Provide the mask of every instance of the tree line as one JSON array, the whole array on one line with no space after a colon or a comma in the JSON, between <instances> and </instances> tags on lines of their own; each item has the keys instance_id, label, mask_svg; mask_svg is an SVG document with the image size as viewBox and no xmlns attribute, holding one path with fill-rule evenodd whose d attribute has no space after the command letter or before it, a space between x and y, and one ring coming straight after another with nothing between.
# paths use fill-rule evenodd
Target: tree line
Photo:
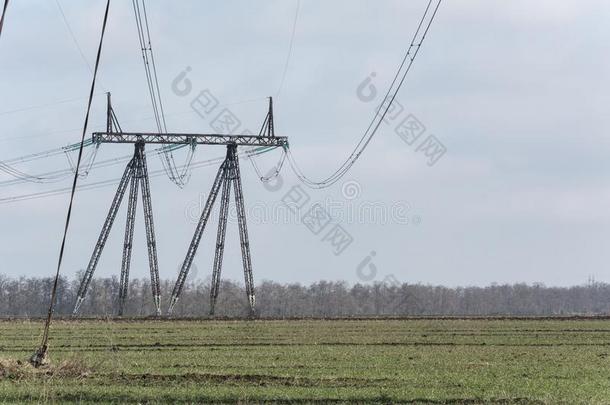
<instances>
[{"instance_id":1,"label":"tree line","mask_svg":"<svg viewBox=\"0 0 610 405\"><path fill-rule=\"evenodd\" d=\"M595 282L573 287L548 287L542 284L491 285L484 287L448 287L406 283L392 285L381 283L351 285L346 282L321 281L308 285L295 283L283 284L264 280L256 288L257 312L260 317L343 317L376 316L490 316L498 315L521 316L584 315L610 315L610 284ZM16 278L0 275L0 317L37 317L46 315L53 282L52 278L20 277ZM93 278L81 310L82 316L112 316L116 313L119 284L118 278ZM208 315L210 306L209 298L210 284L209 280L188 280L173 315L180 317L204 317ZM216 315L236 317L247 315L247 304L243 284L223 279L216 307ZM132 279L129 284L129 291L124 316L147 316L154 313L149 279ZM58 287L56 315L71 315L81 278L69 279L61 276ZM163 280L160 285L165 309L174 285L174 280Z\"/></svg>"}]
</instances>

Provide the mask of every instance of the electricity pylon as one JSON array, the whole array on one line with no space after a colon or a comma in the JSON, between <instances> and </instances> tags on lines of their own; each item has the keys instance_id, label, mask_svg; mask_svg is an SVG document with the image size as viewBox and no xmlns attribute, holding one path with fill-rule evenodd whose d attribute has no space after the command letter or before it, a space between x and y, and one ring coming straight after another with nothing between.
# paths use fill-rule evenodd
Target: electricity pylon
<instances>
[{"instance_id":1,"label":"electricity pylon","mask_svg":"<svg viewBox=\"0 0 610 405\"><path fill-rule=\"evenodd\" d=\"M246 217L237 150L238 146L279 147L287 148L288 142L287 137L276 137L273 119L273 106L271 97L269 103L269 109L259 135L203 134L123 132L117 120L108 95L107 127L105 132L95 132L92 138L94 143L134 144L135 149L133 157L128 164L121 180L79 289L76 303L73 314L77 314L81 306L128 186L130 186L120 282L118 314L122 315L127 297L135 218L139 191L141 187L144 209L152 291L157 315L161 315L159 275L148 171L145 152L145 144L186 144L194 147L199 144L212 145L223 145L227 147L226 157L219 169L179 274L170 301L168 313L171 314L181 294L187 276L195 256L212 208L221 190L221 210L214 261L210 298L211 308L210 314L214 314L219 289L229 202L232 188L235 195L247 298L251 315L255 314L255 295Z\"/></svg>"}]
</instances>

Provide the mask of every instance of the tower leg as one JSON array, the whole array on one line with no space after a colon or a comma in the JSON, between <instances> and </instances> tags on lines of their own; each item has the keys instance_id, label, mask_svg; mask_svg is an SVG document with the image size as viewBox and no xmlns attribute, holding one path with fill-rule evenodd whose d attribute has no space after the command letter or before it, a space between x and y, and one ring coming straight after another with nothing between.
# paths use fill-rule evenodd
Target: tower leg
<instances>
[{"instance_id":1,"label":"tower leg","mask_svg":"<svg viewBox=\"0 0 610 405\"><path fill-rule=\"evenodd\" d=\"M230 196L230 186L231 182L229 173L230 171L229 167L225 167L224 180L222 186L221 204L220 211L218 229L214 263L211 286L210 297L210 315L214 315L215 307L218 295L221 276L221 271L224 249L228 211Z\"/></svg>"},{"instance_id":2,"label":"tower leg","mask_svg":"<svg viewBox=\"0 0 610 405\"><path fill-rule=\"evenodd\" d=\"M183 288L184 284L200 242L204 230L210 215L211 210L219 192L221 186L224 181L225 175L225 168L227 164L229 153L227 153L227 158L223 162L217 173L216 177L197 226L193 237L173 290L168 310L168 314L171 314L175 305L178 300Z\"/></svg>"},{"instance_id":3,"label":"tower leg","mask_svg":"<svg viewBox=\"0 0 610 405\"><path fill-rule=\"evenodd\" d=\"M122 317L128 290L130 263L132 253L134 229L138 194L138 180L137 176L132 176L131 180L125 233L125 234L120 282L119 297L118 315Z\"/></svg>"},{"instance_id":4,"label":"tower leg","mask_svg":"<svg viewBox=\"0 0 610 405\"><path fill-rule=\"evenodd\" d=\"M78 314L93 275L113 224L125 193L127 187L134 173L134 169L136 157L134 156L127 166L125 170L103 226L82 281L77 294L77 300L73 312L73 316Z\"/></svg>"},{"instance_id":5,"label":"tower leg","mask_svg":"<svg viewBox=\"0 0 610 405\"><path fill-rule=\"evenodd\" d=\"M153 216L152 203L146 158L144 152L144 143L137 143L136 147L138 158L138 176L142 189L142 193L147 242L149 261L152 293L157 315L161 315L160 300L160 288L158 262Z\"/></svg>"},{"instance_id":6,"label":"tower leg","mask_svg":"<svg viewBox=\"0 0 610 405\"><path fill-rule=\"evenodd\" d=\"M236 146L232 145L229 148L234 170L234 177L233 182L236 204L238 222L241 246L246 292L251 316L255 316L255 295L251 259L244 202L238 159L236 152Z\"/></svg>"}]
</instances>

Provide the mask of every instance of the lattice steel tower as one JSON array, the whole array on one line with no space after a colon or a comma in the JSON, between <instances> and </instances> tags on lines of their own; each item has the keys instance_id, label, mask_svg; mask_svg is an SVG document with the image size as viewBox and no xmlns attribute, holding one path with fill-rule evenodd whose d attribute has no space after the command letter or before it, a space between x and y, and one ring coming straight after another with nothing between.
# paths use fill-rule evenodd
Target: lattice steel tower
<instances>
[{"instance_id":1,"label":"lattice steel tower","mask_svg":"<svg viewBox=\"0 0 610 405\"><path fill-rule=\"evenodd\" d=\"M241 146L264 147L288 147L288 138L275 136L272 99L269 100L269 108L259 135L188 134L172 133L129 133L123 132L117 120L108 94L107 132L98 132L93 134L93 143L134 143L134 156L127 165L79 289L76 303L73 314L77 314L81 306L128 186L130 187L120 284L118 314L122 316L128 290L129 274L138 191L141 187L144 212L153 299L157 315L161 314L161 304L157 255L149 180L145 151L145 144L186 144L194 147L199 144L212 145L224 145L227 149L226 156L218 171L213 184L173 290L167 314L171 314L180 296L216 199L221 194L220 211L210 297L210 315L214 313L219 290L229 203L232 189L235 196L243 266L247 299L251 316L255 314L255 294L245 209L237 149Z\"/></svg>"}]
</instances>

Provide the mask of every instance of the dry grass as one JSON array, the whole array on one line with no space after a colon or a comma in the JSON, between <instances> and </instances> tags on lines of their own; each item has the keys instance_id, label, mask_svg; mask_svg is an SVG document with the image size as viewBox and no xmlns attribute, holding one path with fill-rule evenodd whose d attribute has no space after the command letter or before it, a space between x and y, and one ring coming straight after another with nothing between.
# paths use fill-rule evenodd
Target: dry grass
<instances>
[{"instance_id":1,"label":"dry grass","mask_svg":"<svg viewBox=\"0 0 610 405\"><path fill-rule=\"evenodd\" d=\"M75 359L65 360L56 365L52 364L45 365L39 368L34 367L26 361L22 360L18 360L10 359L0 359L0 380L5 379L19 380L23 379L32 378L58 377L63 378L84 378L91 375L91 370L85 366L82 361Z\"/></svg>"}]
</instances>

